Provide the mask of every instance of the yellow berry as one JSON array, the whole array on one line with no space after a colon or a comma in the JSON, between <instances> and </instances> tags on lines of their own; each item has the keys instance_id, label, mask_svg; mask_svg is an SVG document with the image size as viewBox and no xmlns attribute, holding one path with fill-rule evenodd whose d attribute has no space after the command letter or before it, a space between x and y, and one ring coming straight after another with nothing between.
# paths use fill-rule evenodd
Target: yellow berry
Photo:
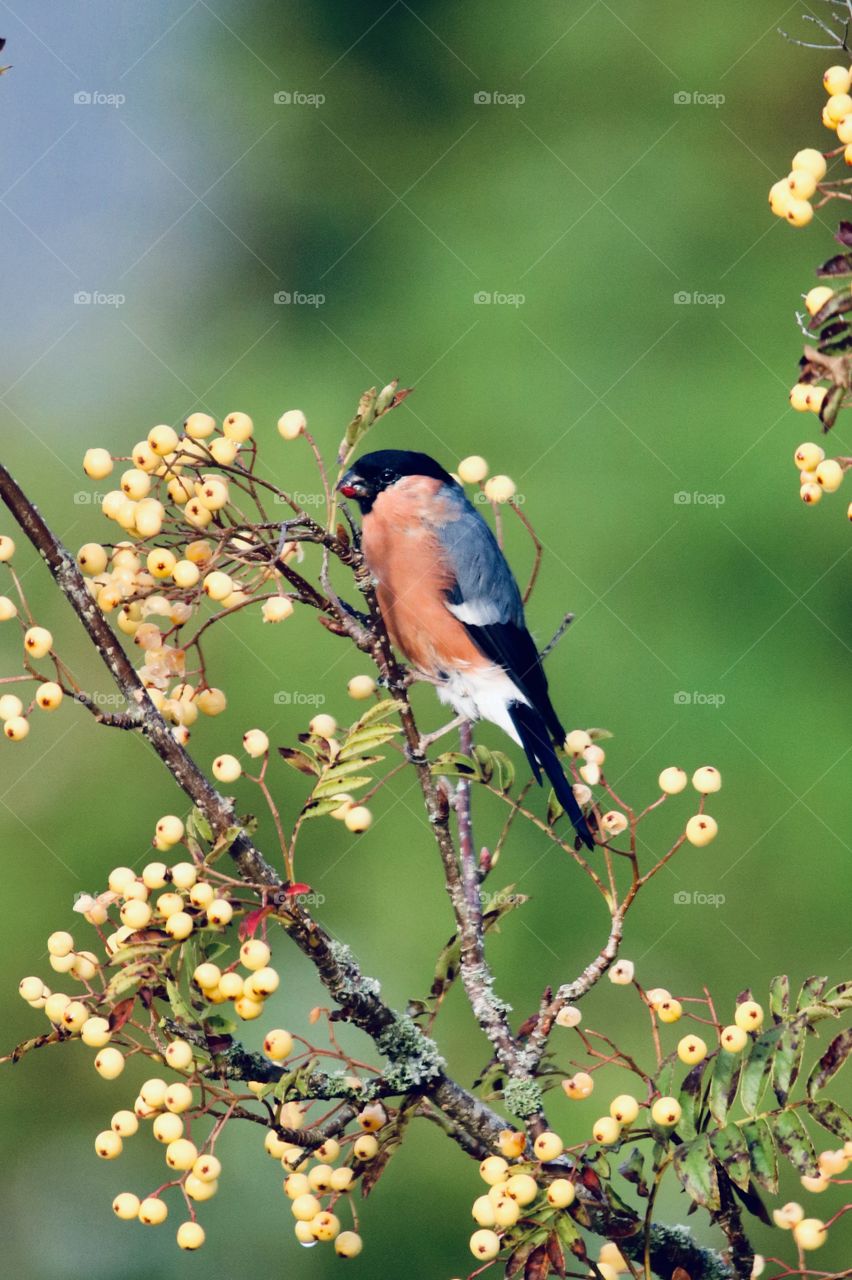
<instances>
[{"instance_id":1,"label":"yellow berry","mask_svg":"<svg viewBox=\"0 0 852 1280\"><path fill-rule=\"evenodd\" d=\"M569 1098L576 1100L584 1099L592 1094L594 1087L594 1082L592 1076L584 1072L577 1072L574 1076L561 1082L563 1089Z\"/></svg>"},{"instance_id":2,"label":"yellow berry","mask_svg":"<svg viewBox=\"0 0 852 1280\"><path fill-rule=\"evenodd\" d=\"M654 1008L661 1022L669 1024L676 1022L682 1017L682 1007L679 1001L672 999L659 1002Z\"/></svg>"},{"instance_id":3,"label":"yellow berry","mask_svg":"<svg viewBox=\"0 0 852 1280\"><path fill-rule=\"evenodd\" d=\"M242 773L242 767L239 761L231 754L222 754L215 759L212 766L212 771L217 780L226 783L232 783L239 779Z\"/></svg>"},{"instance_id":4,"label":"yellow berry","mask_svg":"<svg viewBox=\"0 0 852 1280\"><path fill-rule=\"evenodd\" d=\"M372 823L373 819L372 813L366 806L360 805L354 805L348 809L344 817L344 823L349 831L358 834L367 830Z\"/></svg>"},{"instance_id":5,"label":"yellow berry","mask_svg":"<svg viewBox=\"0 0 852 1280\"><path fill-rule=\"evenodd\" d=\"M533 1145L535 1154L539 1161L546 1162L556 1159L563 1153L564 1145L561 1138L555 1132L546 1131L537 1136Z\"/></svg>"},{"instance_id":6,"label":"yellow berry","mask_svg":"<svg viewBox=\"0 0 852 1280\"><path fill-rule=\"evenodd\" d=\"M121 1137L111 1129L98 1134L94 1143L96 1154L103 1159L113 1159L118 1157L123 1149L123 1143Z\"/></svg>"},{"instance_id":7,"label":"yellow berry","mask_svg":"<svg viewBox=\"0 0 852 1280\"><path fill-rule=\"evenodd\" d=\"M509 1167L508 1163L503 1157L495 1156L488 1156L480 1163L479 1172L482 1179L488 1184L493 1186L505 1179Z\"/></svg>"},{"instance_id":8,"label":"yellow berry","mask_svg":"<svg viewBox=\"0 0 852 1280\"><path fill-rule=\"evenodd\" d=\"M110 454L105 448L91 448L85 451L83 462L83 469L86 475L93 479L103 479L112 472L114 463Z\"/></svg>"},{"instance_id":9,"label":"yellow berry","mask_svg":"<svg viewBox=\"0 0 852 1280\"><path fill-rule=\"evenodd\" d=\"M97 1055L94 1064L97 1071L103 1078L109 1080L115 1079L124 1071L125 1061L123 1054L116 1047L108 1046L101 1049Z\"/></svg>"},{"instance_id":10,"label":"yellow berry","mask_svg":"<svg viewBox=\"0 0 852 1280\"><path fill-rule=\"evenodd\" d=\"M112 1204L113 1210L117 1217L123 1220L132 1220L137 1218L140 1205L139 1199L135 1194L128 1192L122 1192L115 1197Z\"/></svg>"},{"instance_id":11,"label":"yellow berry","mask_svg":"<svg viewBox=\"0 0 852 1280\"><path fill-rule=\"evenodd\" d=\"M790 190L794 197L800 200L809 200L816 190L817 180L814 174L808 170L800 169L792 171L788 178L788 183ZM840 138L840 126L837 133Z\"/></svg>"},{"instance_id":12,"label":"yellow berry","mask_svg":"<svg viewBox=\"0 0 852 1280\"><path fill-rule=\"evenodd\" d=\"M24 646L28 656L36 659L45 657L51 650L53 643L53 637L48 629L38 626L32 626L26 632L24 638Z\"/></svg>"},{"instance_id":13,"label":"yellow berry","mask_svg":"<svg viewBox=\"0 0 852 1280\"><path fill-rule=\"evenodd\" d=\"M693 1065L702 1061L707 1055L707 1045L700 1036L689 1035L682 1038L678 1043L677 1050L679 1059L686 1064Z\"/></svg>"},{"instance_id":14,"label":"yellow berry","mask_svg":"<svg viewBox=\"0 0 852 1280\"><path fill-rule=\"evenodd\" d=\"M547 1200L554 1207L560 1209L569 1207L573 1203L576 1193L573 1182L565 1178L559 1178L550 1183L547 1190Z\"/></svg>"},{"instance_id":15,"label":"yellow berry","mask_svg":"<svg viewBox=\"0 0 852 1280\"><path fill-rule=\"evenodd\" d=\"M41 684L36 693L36 703L43 710L48 711L52 711L58 708L62 701L64 695L61 686L55 682L49 681Z\"/></svg>"},{"instance_id":16,"label":"yellow berry","mask_svg":"<svg viewBox=\"0 0 852 1280\"><path fill-rule=\"evenodd\" d=\"M721 1048L730 1053L740 1053L745 1047L748 1042L747 1032L741 1027L735 1024L723 1028L720 1034L720 1042Z\"/></svg>"},{"instance_id":17,"label":"yellow berry","mask_svg":"<svg viewBox=\"0 0 852 1280\"><path fill-rule=\"evenodd\" d=\"M705 847L715 838L718 832L718 826L715 820L708 814L698 814L690 818L686 825L685 832L687 841L695 847Z\"/></svg>"},{"instance_id":18,"label":"yellow berry","mask_svg":"<svg viewBox=\"0 0 852 1280\"><path fill-rule=\"evenodd\" d=\"M175 450L180 442L177 432L169 425L162 424L154 427L148 432L147 441L151 449L161 458Z\"/></svg>"},{"instance_id":19,"label":"yellow berry","mask_svg":"<svg viewBox=\"0 0 852 1280\"><path fill-rule=\"evenodd\" d=\"M253 758L259 758L265 755L269 749L269 738L261 729L252 729L243 734L243 749Z\"/></svg>"},{"instance_id":20,"label":"yellow berry","mask_svg":"<svg viewBox=\"0 0 852 1280\"><path fill-rule=\"evenodd\" d=\"M335 1251L339 1256L349 1258L358 1256L362 1250L363 1244L361 1237L355 1231L344 1231L339 1234L334 1241Z\"/></svg>"},{"instance_id":21,"label":"yellow berry","mask_svg":"<svg viewBox=\"0 0 852 1280\"><path fill-rule=\"evenodd\" d=\"M207 991L214 989L219 982L221 976L221 971L216 965L209 962L203 962L196 967L193 973L193 980L202 990Z\"/></svg>"},{"instance_id":22,"label":"yellow berry","mask_svg":"<svg viewBox=\"0 0 852 1280\"><path fill-rule=\"evenodd\" d=\"M167 1046L164 1057L168 1065L177 1070L186 1070L193 1064L193 1048L186 1040L176 1039Z\"/></svg>"},{"instance_id":23,"label":"yellow berry","mask_svg":"<svg viewBox=\"0 0 852 1280\"><path fill-rule=\"evenodd\" d=\"M762 1027L764 1019L764 1012L762 1007L757 1001L747 1000L739 1004L736 1009L734 1019L737 1026L746 1031L756 1031Z\"/></svg>"},{"instance_id":24,"label":"yellow berry","mask_svg":"<svg viewBox=\"0 0 852 1280\"><path fill-rule=\"evenodd\" d=\"M695 771L692 777L692 786L701 794L710 794L719 791L721 787L721 777L717 769L711 766L703 766Z\"/></svg>"},{"instance_id":25,"label":"yellow berry","mask_svg":"<svg viewBox=\"0 0 852 1280\"><path fill-rule=\"evenodd\" d=\"M306 417L301 410L293 409L284 412L277 421L277 429L282 438L289 441L297 439L305 430L307 423Z\"/></svg>"},{"instance_id":26,"label":"yellow berry","mask_svg":"<svg viewBox=\"0 0 852 1280\"><path fill-rule=\"evenodd\" d=\"M167 1165L174 1170L185 1171L191 1169L198 1157L197 1149L194 1143L182 1136L170 1142L166 1147L165 1158Z\"/></svg>"},{"instance_id":27,"label":"yellow berry","mask_svg":"<svg viewBox=\"0 0 852 1280\"><path fill-rule=\"evenodd\" d=\"M828 68L823 75L823 85L827 93L831 95L844 94L849 93L850 83L850 72L848 68L839 65L835 65Z\"/></svg>"},{"instance_id":28,"label":"yellow berry","mask_svg":"<svg viewBox=\"0 0 852 1280\"><path fill-rule=\"evenodd\" d=\"M516 486L513 480L505 475L495 475L486 480L484 486L484 492L489 501L500 504L511 500L516 492Z\"/></svg>"},{"instance_id":29,"label":"yellow berry","mask_svg":"<svg viewBox=\"0 0 852 1280\"><path fill-rule=\"evenodd\" d=\"M292 602L288 596L277 596L262 602L262 618L265 623L279 623L291 616L294 610Z\"/></svg>"},{"instance_id":30,"label":"yellow berry","mask_svg":"<svg viewBox=\"0 0 852 1280\"><path fill-rule=\"evenodd\" d=\"M796 1243L803 1251L810 1251L820 1248L825 1242L827 1238L827 1231L825 1225L821 1220L813 1218L805 1218L793 1227L793 1236Z\"/></svg>"},{"instance_id":31,"label":"yellow berry","mask_svg":"<svg viewBox=\"0 0 852 1280\"><path fill-rule=\"evenodd\" d=\"M826 492L835 492L841 485L844 473L841 465L835 459L825 459L817 464L816 471L816 483Z\"/></svg>"},{"instance_id":32,"label":"yellow berry","mask_svg":"<svg viewBox=\"0 0 852 1280\"><path fill-rule=\"evenodd\" d=\"M366 1133L360 1135L355 1141L353 1145L353 1153L358 1160L363 1161L367 1161L372 1159L378 1154L379 1146L377 1139L372 1134Z\"/></svg>"},{"instance_id":33,"label":"yellow berry","mask_svg":"<svg viewBox=\"0 0 852 1280\"><path fill-rule=\"evenodd\" d=\"M682 1112L678 1100L669 1096L663 1096L655 1101L651 1109L652 1118L655 1123L663 1127L673 1127L679 1122Z\"/></svg>"},{"instance_id":34,"label":"yellow berry","mask_svg":"<svg viewBox=\"0 0 852 1280\"><path fill-rule=\"evenodd\" d=\"M595 1141L603 1145L611 1145L619 1141L621 1134L621 1126L618 1121L611 1116L605 1116L599 1118L595 1123L592 1131Z\"/></svg>"},{"instance_id":35,"label":"yellow berry","mask_svg":"<svg viewBox=\"0 0 852 1280\"><path fill-rule=\"evenodd\" d=\"M800 492L800 499L808 505L815 505L822 499L823 493L823 489L817 484L813 482L806 482L801 485Z\"/></svg>"},{"instance_id":36,"label":"yellow berry","mask_svg":"<svg viewBox=\"0 0 852 1280\"><path fill-rule=\"evenodd\" d=\"M376 683L372 676L366 675L356 675L350 679L347 685L349 696L356 700L362 700L370 698L376 691Z\"/></svg>"},{"instance_id":37,"label":"yellow berry","mask_svg":"<svg viewBox=\"0 0 852 1280\"><path fill-rule=\"evenodd\" d=\"M227 415L222 424L222 430L225 437L237 443L242 443L248 440L253 432L253 421L246 413L235 412Z\"/></svg>"},{"instance_id":38,"label":"yellow berry","mask_svg":"<svg viewBox=\"0 0 852 1280\"><path fill-rule=\"evenodd\" d=\"M205 1238L205 1232L201 1225L194 1221L186 1221L179 1226L176 1237L179 1247L186 1250L195 1250L203 1245Z\"/></svg>"},{"instance_id":39,"label":"yellow berry","mask_svg":"<svg viewBox=\"0 0 852 1280\"><path fill-rule=\"evenodd\" d=\"M469 1246L471 1251L475 1257L483 1261L489 1261L497 1257L500 1250L500 1239L494 1231L486 1229L482 1229L473 1233L470 1239Z\"/></svg>"},{"instance_id":40,"label":"yellow berry","mask_svg":"<svg viewBox=\"0 0 852 1280\"><path fill-rule=\"evenodd\" d=\"M146 1225L161 1225L168 1216L168 1207L165 1201L157 1197L147 1197L141 1201L138 1213L139 1221Z\"/></svg>"},{"instance_id":41,"label":"yellow berry","mask_svg":"<svg viewBox=\"0 0 852 1280\"><path fill-rule=\"evenodd\" d=\"M182 1137L185 1125L179 1115L170 1112L166 1112L155 1117L153 1122L152 1131L156 1140L168 1146Z\"/></svg>"},{"instance_id":42,"label":"yellow berry","mask_svg":"<svg viewBox=\"0 0 852 1280\"><path fill-rule=\"evenodd\" d=\"M639 1110L638 1100L632 1095L625 1094L615 1097L610 1105L610 1116L621 1125L629 1125L637 1118Z\"/></svg>"},{"instance_id":43,"label":"yellow berry","mask_svg":"<svg viewBox=\"0 0 852 1280\"><path fill-rule=\"evenodd\" d=\"M209 1154L202 1154L197 1158L192 1167L193 1174L203 1182L212 1182L218 1180L221 1173L221 1163L215 1155Z\"/></svg>"},{"instance_id":44,"label":"yellow berry","mask_svg":"<svg viewBox=\"0 0 852 1280\"><path fill-rule=\"evenodd\" d=\"M122 1138L132 1136L138 1131L139 1121L134 1111L124 1109L116 1112L111 1119L110 1126L112 1131Z\"/></svg>"},{"instance_id":45,"label":"yellow berry","mask_svg":"<svg viewBox=\"0 0 852 1280\"><path fill-rule=\"evenodd\" d=\"M825 451L818 445L811 442L804 442L798 448L794 456L795 465L801 471L814 471L818 465L825 457Z\"/></svg>"},{"instance_id":46,"label":"yellow berry","mask_svg":"<svg viewBox=\"0 0 852 1280\"><path fill-rule=\"evenodd\" d=\"M480 484L487 477L489 468L485 459L478 455L472 455L460 460L457 469L457 473L463 484Z\"/></svg>"}]
</instances>

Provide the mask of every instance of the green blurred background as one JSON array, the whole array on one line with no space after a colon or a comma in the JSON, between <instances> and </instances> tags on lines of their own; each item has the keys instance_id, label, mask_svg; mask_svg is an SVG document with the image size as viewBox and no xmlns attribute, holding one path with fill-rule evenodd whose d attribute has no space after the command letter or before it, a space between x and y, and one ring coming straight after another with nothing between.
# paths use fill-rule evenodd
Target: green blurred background
<instances>
[{"instance_id":1,"label":"green blurred background","mask_svg":"<svg viewBox=\"0 0 852 1280\"><path fill-rule=\"evenodd\" d=\"M761 994L776 971L849 977L849 532L841 494L808 511L798 501L791 451L816 428L786 407L800 342L793 311L831 245L831 210L797 233L769 217L765 192L799 146L825 145L819 117L824 56L786 45L775 28L798 23L796 4L719 0L698 19L659 0L553 0L527 7L398 0L356 5L248 3L21 5L4 7L3 176L2 455L72 547L106 534L79 465L89 444L124 452L156 422L179 422L191 409L252 414L270 475L308 496L317 490L306 447L282 443L273 426L283 408L301 406L330 454L362 388L397 375L417 392L377 430L374 443L428 449L449 465L473 451L514 477L547 550L530 624L546 640L567 608L578 618L548 664L556 702L567 723L612 729L608 768L618 790L644 804L663 765L715 763L724 775L715 845L685 852L636 906L623 948L643 982L690 993L710 984L723 1011L746 984ZM29 1280L124 1276L337 1275L330 1249L298 1250L277 1173L253 1134L226 1138L222 1194L205 1212L209 1244L198 1257L177 1253L171 1228L147 1233L112 1219L111 1195L158 1181L161 1155L139 1138L117 1165L96 1160L91 1139L133 1095L133 1082L103 1083L80 1045L36 1055L0 1078L0 1215L6 1270ZM3 1044L10 1046L42 1026L15 994L22 974L47 971L45 935L73 923L72 895L101 886L110 865L143 860L156 816L183 808L180 795L145 749L67 706L0 757L4 881ZM409 783L377 799L375 827L358 841L328 823L308 831L298 872L326 897L320 913L397 1005L425 992L451 922L434 852ZM255 723L292 742L319 696L339 718L350 715L345 681L363 665L307 615L272 629L247 610L213 640L217 679L231 694L227 716L197 725L191 744L205 765ZM476 1170L430 1126L419 1125L362 1211L366 1248L350 1273L438 1277L466 1273ZM602 943L605 922L577 872L530 831L519 831L496 876L533 898L490 944L502 994L526 1017L546 983L573 978ZM34 556L18 555L33 604L91 689L110 690ZM468 1084L484 1061L484 1045L455 990L437 1026L452 1069ZM270 1022L303 1031L320 989L297 955L278 948L285 977ZM586 1022L619 1032L647 1060L645 1025L627 991L604 983L585 1009ZM570 1106L559 1093L552 1119L568 1140L579 1141L601 1110L601 1096ZM684 796L648 830L663 842L690 809ZM286 813L304 793L297 774L272 775ZM529 543L512 527L507 541L519 576L530 566ZM815 1266L849 1264L839 1228ZM499 815L478 803L478 838L492 838ZM4 674L18 662L15 635L0 634ZM834 1189L808 1207L826 1218L842 1202ZM776 1253L790 1241L759 1227L758 1247ZM661 1212L679 1221L686 1203L672 1188ZM417 691L425 725L439 722L429 691ZM724 895L722 906L677 902L682 894ZM78 293L120 295L121 303L75 301ZM842 421L837 452L852 452Z\"/></svg>"}]
</instances>

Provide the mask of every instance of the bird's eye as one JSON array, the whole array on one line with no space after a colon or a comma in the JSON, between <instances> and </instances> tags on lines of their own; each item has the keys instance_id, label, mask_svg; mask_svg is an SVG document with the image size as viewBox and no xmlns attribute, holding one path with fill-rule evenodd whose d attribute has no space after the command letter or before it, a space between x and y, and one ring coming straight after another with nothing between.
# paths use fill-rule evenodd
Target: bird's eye
<instances>
[{"instance_id":1,"label":"bird's eye","mask_svg":"<svg viewBox=\"0 0 852 1280\"><path fill-rule=\"evenodd\" d=\"M390 468L385 468L381 474L381 478L384 483L391 483L395 478L395 472Z\"/></svg>"}]
</instances>

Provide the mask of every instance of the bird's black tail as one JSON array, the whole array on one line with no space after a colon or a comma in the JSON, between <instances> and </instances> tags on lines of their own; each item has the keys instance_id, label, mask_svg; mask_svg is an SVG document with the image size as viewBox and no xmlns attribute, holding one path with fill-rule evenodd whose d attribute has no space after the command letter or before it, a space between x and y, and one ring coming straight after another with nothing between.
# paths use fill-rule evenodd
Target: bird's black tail
<instances>
[{"instance_id":1,"label":"bird's black tail","mask_svg":"<svg viewBox=\"0 0 852 1280\"><path fill-rule=\"evenodd\" d=\"M541 785L543 770L551 784L556 796L566 813L580 839L588 849L594 849L595 843L591 830L574 794L571 784L565 775L552 744L546 724L539 712L529 705L521 702L512 702L509 707L509 714L518 734L536 780Z\"/></svg>"}]
</instances>

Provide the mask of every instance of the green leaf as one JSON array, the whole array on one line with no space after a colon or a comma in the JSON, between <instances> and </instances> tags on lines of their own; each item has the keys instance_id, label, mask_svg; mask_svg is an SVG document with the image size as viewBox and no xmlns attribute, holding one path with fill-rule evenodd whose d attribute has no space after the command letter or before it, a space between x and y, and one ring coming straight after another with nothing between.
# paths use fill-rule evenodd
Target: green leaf
<instances>
[{"instance_id":1,"label":"green leaf","mask_svg":"<svg viewBox=\"0 0 852 1280\"><path fill-rule=\"evenodd\" d=\"M165 977L165 985L170 1006L176 1018L186 1023L194 1023L195 1017L181 990L171 978Z\"/></svg>"},{"instance_id":2,"label":"green leaf","mask_svg":"<svg viewBox=\"0 0 852 1280\"><path fill-rule=\"evenodd\" d=\"M737 1092L742 1064L742 1055L730 1053L720 1049L715 1060L709 1090L709 1108L712 1116L720 1124L724 1124Z\"/></svg>"},{"instance_id":3,"label":"green leaf","mask_svg":"<svg viewBox=\"0 0 852 1280\"><path fill-rule=\"evenodd\" d=\"M320 767L313 758L305 752L289 747L278 747L278 753L282 760L293 769L309 776L320 776Z\"/></svg>"},{"instance_id":4,"label":"green leaf","mask_svg":"<svg viewBox=\"0 0 852 1280\"><path fill-rule=\"evenodd\" d=\"M613 732L603 728L597 727L593 727L586 730L593 743L610 740L614 737Z\"/></svg>"},{"instance_id":5,"label":"green leaf","mask_svg":"<svg viewBox=\"0 0 852 1280\"><path fill-rule=\"evenodd\" d=\"M814 1147L797 1112L788 1109L769 1119L775 1137L778 1149L801 1174L814 1176L818 1171Z\"/></svg>"},{"instance_id":6,"label":"green leaf","mask_svg":"<svg viewBox=\"0 0 852 1280\"><path fill-rule=\"evenodd\" d=\"M344 761L389 742L396 735L402 732L401 727L394 724L375 724L356 731L348 737L342 746L338 754L338 760Z\"/></svg>"},{"instance_id":7,"label":"green leaf","mask_svg":"<svg viewBox=\"0 0 852 1280\"><path fill-rule=\"evenodd\" d=\"M720 1202L717 1172L708 1136L704 1134L691 1143L683 1144L676 1149L674 1155L674 1167L681 1184L694 1201L709 1210L718 1210L721 1206Z\"/></svg>"},{"instance_id":8,"label":"green leaf","mask_svg":"<svg viewBox=\"0 0 852 1280\"><path fill-rule=\"evenodd\" d=\"M766 1120L761 1119L745 1123L741 1128L746 1141L754 1175L759 1183L772 1194L777 1194L778 1190L777 1157L772 1132Z\"/></svg>"},{"instance_id":9,"label":"green leaf","mask_svg":"<svg viewBox=\"0 0 852 1280\"><path fill-rule=\"evenodd\" d=\"M647 1197L649 1189L643 1177L644 1157L640 1148L634 1147L626 1161L619 1165L618 1170L622 1177L636 1186L637 1194L643 1197Z\"/></svg>"},{"instance_id":10,"label":"green leaf","mask_svg":"<svg viewBox=\"0 0 852 1280\"><path fill-rule=\"evenodd\" d=\"M818 1002L827 987L828 980L827 976L812 976L806 980L801 989L797 1002L797 1011Z\"/></svg>"},{"instance_id":11,"label":"green leaf","mask_svg":"<svg viewBox=\"0 0 852 1280\"><path fill-rule=\"evenodd\" d=\"M143 982L150 979L152 971L149 961L124 965L111 979L104 991L104 1003L110 1003L135 991Z\"/></svg>"},{"instance_id":12,"label":"green leaf","mask_svg":"<svg viewBox=\"0 0 852 1280\"><path fill-rule=\"evenodd\" d=\"M382 699L369 707L361 716L357 722L350 727L350 736L357 731L382 719L401 711L405 704L402 700L390 699Z\"/></svg>"},{"instance_id":13,"label":"green leaf","mask_svg":"<svg viewBox=\"0 0 852 1280\"><path fill-rule=\"evenodd\" d=\"M708 1060L704 1059L691 1068L684 1079L680 1090L679 1099L682 1111L682 1116L678 1126L678 1132L685 1138L692 1138L696 1137L704 1073L708 1065Z\"/></svg>"},{"instance_id":14,"label":"green leaf","mask_svg":"<svg viewBox=\"0 0 852 1280\"><path fill-rule=\"evenodd\" d=\"M213 834L211 826L209 822L202 812L197 808L193 808L187 820L187 825L190 835L194 835L198 837L209 844L213 842Z\"/></svg>"},{"instance_id":15,"label":"green leaf","mask_svg":"<svg viewBox=\"0 0 852 1280\"><path fill-rule=\"evenodd\" d=\"M319 785L324 786L328 783L332 783L348 777L350 775L382 761L384 757L380 755L365 755L336 764L325 769Z\"/></svg>"},{"instance_id":16,"label":"green leaf","mask_svg":"<svg viewBox=\"0 0 852 1280\"><path fill-rule=\"evenodd\" d=\"M842 1067L852 1051L852 1028L848 1028L838 1034L830 1043L820 1059L813 1068L808 1079L806 1088L808 1096L812 1098L821 1090Z\"/></svg>"},{"instance_id":17,"label":"green leaf","mask_svg":"<svg viewBox=\"0 0 852 1280\"><path fill-rule=\"evenodd\" d=\"M733 1182L744 1190L748 1189L750 1178L750 1161L747 1143L740 1129L735 1124L727 1124L725 1127L710 1134L710 1140L713 1151Z\"/></svg>"},{"instance_id":18,"label":"green leaf","mask_svg":"<svg viewBox=\"0 0 852 1280\"><path fill-rule=\"evenodd\" d=\"M496 783L499 789L505 794L511 790L515 780L515 766L508 756L504 752L496 751L491 754L497 773Z\"/></svg>"},{"instance_id":19,"label":"green leaf","mask_svg":"<svg viewBox=\"0 0 852 1280\"><path fill-rule=\"evenodd\" d=\"M339 808L341 803L339 798L325 798L315 801L309 801L302 810L302 819L306 820L324 816Z\"/></svg>"},{"instance_id":20,"label":"green leaf","mask_svg":"<svg viewBox=\"0 0 852 1280\"><path fill-rule=\"evenodd\" d=\"M785 1018L789 1009L790 988L789 977L785 974L774 977L771 981L769 991L769 1007L774 1020L778 1022Z\"/></svg>"},{"instance_id":21,"label":"green leaf","mask_svg":"<svg viewBox=\"0 0 852 1280\"><path fill-rule=\"evenodd\" d=\"M546 822L549 827L553 827L558 820L564 813L564 808L556 797L555 792L550 790L548 797Z\"/></svg>"},{"instance_id":22,"label":"green leaf","mask_svg":"<svg viewBox=\"0 0 852 1280\"><path fill-rule=\"evenodd\" d=\"M460 753L454 752L447 752L439 756L431 763L430 770L432 774L459 777L482 782L481 768L478 761Z\"/></svg>"},{"instance_id":23,"label":"green leaf","mask_svg":"<svg viewBox=\"0 0 852 1280\"><path fill-rule=\"evenodd\" d=\"M839 1137L845 1142L852 1141L852 1119L846 1111L837 1104L829 1100L814 1100L807 1103L807 1109L812 1118L825 1129Z\"/></svg>"},{"instance_id":24,"label":"green leaf","mask_svg":"<svg viewBox=\"0 0 852 1280\"><path fill-rule=\"evenodd\" d=\"M753 1041L747 1062L742 1073L740 1089L740 1100L744 1109L752 1115L756 1110L766 1082L766 1078L772 1062L772 1057L784 1024L778 1024L763 1032Z\"/></svg>"},{"instance_id":25,"label":"green leaf","mask_svg":"<svg viewBox=\"0 0 852 1280\"><path fill-rule=\"evenodd\" d=\"M473 747L473 756L479 765L481 774L481 781L484 783L489 783L493 777L494 769L494 764L492 754L489 749L479 743Z\"/></svg>"},{"instance_id":26,"label":"green leaf","mask_svg":"<svg viewBox=\"0 0 852 1280\"><path fill-rule=\"evenodd\" d=\"M807 1018L801 1015L783 1024L773 1062L773 1088L780 1104L785 1105L799 1073L806 1041L808 1027Z\"/></svg>"}]
</instances>

